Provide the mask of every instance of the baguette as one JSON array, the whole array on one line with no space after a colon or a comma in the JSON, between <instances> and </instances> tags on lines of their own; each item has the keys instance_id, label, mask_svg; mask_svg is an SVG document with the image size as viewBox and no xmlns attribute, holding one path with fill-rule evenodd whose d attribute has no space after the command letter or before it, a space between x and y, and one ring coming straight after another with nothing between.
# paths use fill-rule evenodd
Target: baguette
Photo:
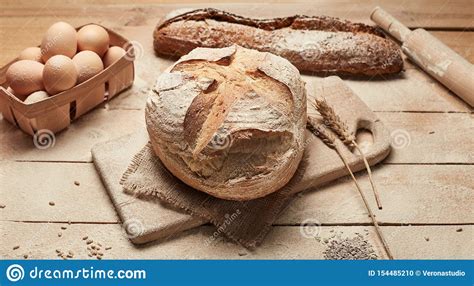
<instances>
[{"instance_id":1,"label":"baguette","mask_svg":"<svg viewBox=\"0 0 474 286\"><path fill-rule=\"evenodd\" d=\"M159 77L148 99L145 112L146 124L153 150L170 172L187 184L197 189L219 198L231 200L249 200L265 196L283 187L293 176L302 157L304 149L304 134L306 123L306 92L304 84L297 69L285 59L269 53L264 53L236 46L232 46L221 49L198 48L182 58Z\"/></svg>"},{"instance_id":2,"label":"baguette","mask_svg":"<svg viewBox=\"0 0 474 286\"><path fill-rule=\"evenodd\" d=\"M196 47L204 47L221 48L236 44L247 48L275 54L285 58L303 72L366 75L373 75L397 73L403 69L403 61L399 47L393 42L385 38L384 33L380 29L363 24L340 20L336 18L321 16L323 17L293 16L284 18L264 19L257 19L247 18L211 8L194 10L178 14L172 12L170 16L156 27L154 34L154 48L157 54L166 56L177 57L187 54Z\"/></svg>"}]
</instances>

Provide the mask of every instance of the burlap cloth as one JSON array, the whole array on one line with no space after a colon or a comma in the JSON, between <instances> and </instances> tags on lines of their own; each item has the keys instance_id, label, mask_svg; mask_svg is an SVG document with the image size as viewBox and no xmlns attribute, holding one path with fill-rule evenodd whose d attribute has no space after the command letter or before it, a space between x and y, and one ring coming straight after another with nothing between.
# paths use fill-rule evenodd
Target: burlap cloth
<instances>
[{"instance_id":1,"label":"burlap cloth","mask_svg":"<svg viewBox=\"0 0 474 286\"><path fill-rule=\"evenodd\" d=\"M249 201L240 202L220 199L189 187L171 174L165 167L154 153L149 142L140 152L135 155L130 165L122 177L121 182L125 193L142 199L157 198L192 215L208 220L217 227L217 233L224 235L248 248L254 248L259 245L269 231L272 224L291 199L292 186L301 179L305 168L299 167L296 173L287 185L280 190L265 197ZM300 165L306 161L302 160Z\"/></svg>"}]
</instances>

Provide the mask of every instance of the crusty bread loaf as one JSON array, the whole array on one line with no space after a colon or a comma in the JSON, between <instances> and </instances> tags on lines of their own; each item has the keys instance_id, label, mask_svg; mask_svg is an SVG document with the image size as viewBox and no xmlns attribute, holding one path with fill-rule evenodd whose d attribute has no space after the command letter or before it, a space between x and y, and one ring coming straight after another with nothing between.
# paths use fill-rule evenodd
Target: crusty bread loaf
<instances>
[{"instance_id":1,"label":"crusty bread loaf","mask_svg":"<svg viewBox=\"0 0 474 286\"><path fill-rule=\"evenodd\" d=\"M272 54L246 49L235 45L219 49L205 48L197 48L179 60L159 77L148 99L146 109L146 123L153 149L170 172L187 184L197 189L220 198L232 200L249 200L264 196L281 188L291 179L302 157L304 149L304 135L306 120L306 90L298 70L287 60Z\"/></svg>"},{"instance_id":2,"label":"crusty bread loaf","mask_svg":"<svg viewBox=\"0 0 474 286\"><path fill-rule=\"evenodd\" d=\"M211 47L216 48L225 47L235 44L248 48L272 53L288 59L292 63L301 71L322 73L327 72L345 74L371 75L397 73L403 69L403 62L399 47L390 40L384 38L384 34L377 28L362 24L345 21L329 17L318 17L296 16L284 18L266 19L256 19L246 18L219 10L207 8L178 13L174 12L155 28L154 35L154 49L159 54L169 56L182 56L197 47Z\"/></svg>"}]
</instances>

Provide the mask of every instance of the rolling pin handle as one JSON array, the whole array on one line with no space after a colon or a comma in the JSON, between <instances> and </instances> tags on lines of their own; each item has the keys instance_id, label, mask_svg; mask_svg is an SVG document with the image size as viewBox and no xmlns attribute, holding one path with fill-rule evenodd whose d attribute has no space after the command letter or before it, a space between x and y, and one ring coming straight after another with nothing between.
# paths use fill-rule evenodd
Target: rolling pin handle
<instances>
[{"instance_id":1,"label":"rolling pin handle","mask_svg":"<svg viewBox=\"0 0 474 286\"><path fill-rule=\"evenodd\" d=\"M388 33L394 37L399 41L404 42L407 36L411 33L410 29L405 26L391 15L381 8L377 6L371 13L370 18L379 26Z\"/></svg>"}]
</instances>

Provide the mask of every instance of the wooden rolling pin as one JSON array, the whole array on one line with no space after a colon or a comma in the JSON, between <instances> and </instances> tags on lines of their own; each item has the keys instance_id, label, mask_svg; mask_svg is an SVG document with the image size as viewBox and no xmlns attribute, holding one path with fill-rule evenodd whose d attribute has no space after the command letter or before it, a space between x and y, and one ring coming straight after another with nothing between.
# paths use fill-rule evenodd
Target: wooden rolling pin
<instances>
[{"instance_id":1,"label":"wooden rolling pin","mask_svg":"<svg viewBox=\"0 0 474 286\"><path fill-rule=\"evenodd\" d=\"M402 42L402 50L411 60L461 98L472 107L474 106L474 66L436 38L423 29L417 29L413 31L409 29L388 13L379 7L376 7L371 14L371 19L384 30L397 39Z\"/></svg>"}]
</instances>

